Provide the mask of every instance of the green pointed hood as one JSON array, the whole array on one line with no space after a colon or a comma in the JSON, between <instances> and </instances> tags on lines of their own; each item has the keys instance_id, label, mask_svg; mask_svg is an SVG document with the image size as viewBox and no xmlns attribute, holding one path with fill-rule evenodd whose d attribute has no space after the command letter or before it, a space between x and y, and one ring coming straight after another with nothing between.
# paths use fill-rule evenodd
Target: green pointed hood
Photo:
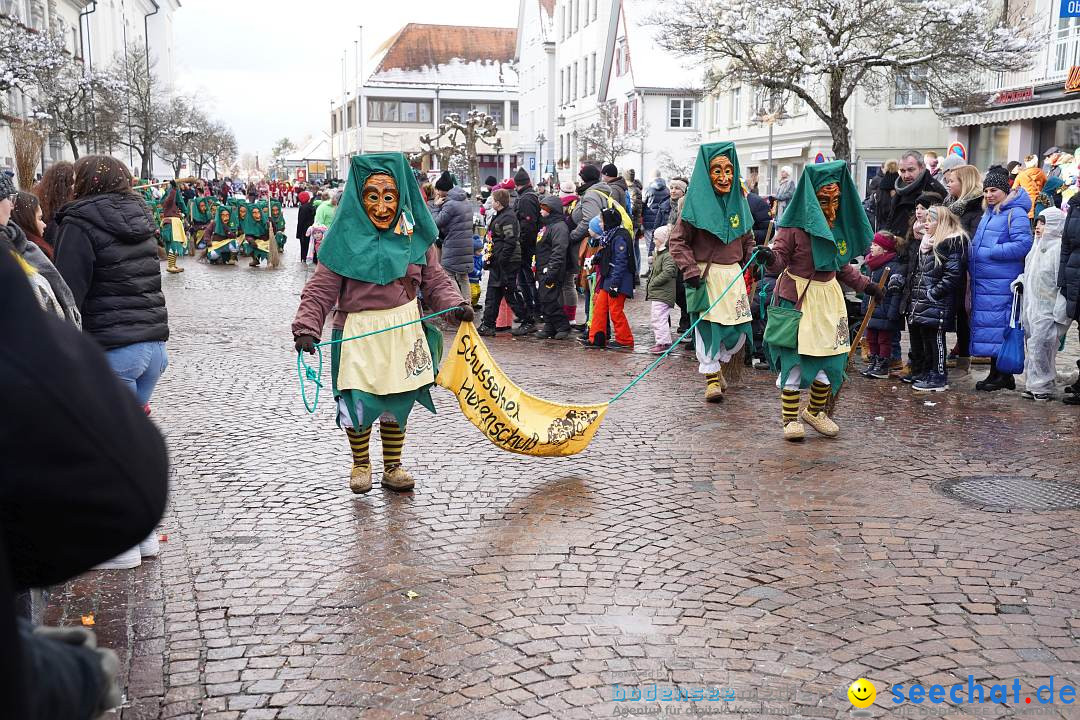
<instances>
[{"instance_id":1,"label":"green pointed hood","mask_svg":"<svg viewBox=\"0 0 1080 720\"><path fill-rule=\"evenodd\" d=\"M681 219L697 228L710 232L726 244L752 231L753 223L752 215L740 181L741 173L734 142L707 143L700 146L682 210ZM724 195L717 194L711 183L708 164L719 154L725 154L733 165L734 177L731 191Z\"/></svg>"},{"instance_id":2,"label":"green pointed hood","mask_svg":"<svg viewBox=\"0 0 1080 720\"><path fill-rule=\"evenodd\" d=\"M815 269L819 271L838 271L855 257L865 255L874 234L845 161L837 160L827 163L807 165L804 169L793 196L777 226L803 229L810 237ZM816 197L817 189L834 182L840 186L840 202L834 227L830 228Z\"/></svg>"},{"instance_id":3,"label":"green pointed hood","mask_svg":"<svg viewBox=\"0 0 1080 720\"><path fill-rule=\"evenodd\" d=\"M349 176L333 221L319 249L319 262L338 274L359 281L384 285L405 276L409 264L425 265L428 248L437 240L438 229L424 201L410 166L403 153L386 152L359 155L352 158ZM368 177L381 173L394 177L399 193L399 211L389 229L381 231L375 227L362 206L361 191Z\"/></svg>"}]
</instances>

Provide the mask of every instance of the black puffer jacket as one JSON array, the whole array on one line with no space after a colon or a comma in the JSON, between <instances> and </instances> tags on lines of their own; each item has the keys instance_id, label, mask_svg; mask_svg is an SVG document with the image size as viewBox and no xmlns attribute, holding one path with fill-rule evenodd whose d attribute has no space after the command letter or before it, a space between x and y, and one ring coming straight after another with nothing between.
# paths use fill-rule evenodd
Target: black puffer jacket
<instances>
[{"instance_id":1,"label":"black puffer jacket","mask_svg":"<svg viewBox=\"0 0 1080 720\"><path fill-rule=\"evenodd\" d=\"M1068 210L1061 242L1058 282L1061 292L1067 303L1067 318L1080 319L1080 193L1071 197L1068 204Z\"/></svg>"},{"instance_id":2,"label":"black puffer jacket","mask_svg":"<svg viewBox=\"0 0 1080 720\"><path fill-rule=\"evenodd\" d=\"M955 323L957 289L963 274L964 249L965 244L962 236L945 239L939 246L937 252L923 253L915 247L913 263L917 262L910 300L909 323L924 326L943 326L946 331L953 331ZM939 263L936 255L941 258Z\"/></svg>"},{"instance_id":3,"label":"black puffer jacket","mask_svg":"<svg viewBox=\"0 0 1080 720\"><path fill-rule=\"evenodd\" d=\"M537 237L541 224L539 198L533 187L529 185L520 189L515 211L519 227L520 247L523 262L530 266L534 256Z\"/></svg>"},{"instance_id":4,"label":"black puffer jacket","mask_svg":"<svg viewBox=\"0 0 1080 720\"><path fill-rule=\"evenodd\" d=\"M567 272L576 272L575 264L568 262L570 243L569 230L565 222L561 200L556 196L544 197L543 204L549 211L549 215L543 219L544 232L536 246L535 252L537 279L542 294L560 291ZM553 288L544 288L550 284Z\"/></svg>"},{"instance_id":5,"label":"black puffer jacket","mask_svg":"<svg viewBox=\"0 0 1080 720\"><path fill-rule=\"evenodd\" d=\"M134 193L103 193L84 197L67 204L55 215L59 228L55 265L70 287L83 318L83 329L107 350L142 342L167 340L169 335L167 311L161 284L159 261L153 219L145 201Z\"/></svg>"},{"instance_id":6,"label":"black puffer jacket","mask_svg":"<svg viewBox=\"0 0 1080 720\"><path fill-rule=\"evenodd\" d=\"M887 292L883 299L875 304L873 315L868 323L867 327L876 330L900 330L903 326L900 309L902 298L902 290L898 288ZM894 258L874 270L870 271L870 279L873 284L878 284L886 269L890 271L890 279L900 273L902 268L900 261ZM864 295L862 310L864 314L869 308L869 295Z\"/></svg>"},{"instance_id":7,"label":"black puffer jacket","mask_svg":"<svg viewBox=\"0 0 1080 720\"><path fill-rule=\"evenodd\" d=\"M504 208L495 215L489 223L492 245L489 280L497 285L504 285L517 276L522 264L522 244L519 240L519 222L513 209Z\"/></svg>"}]
</instances>

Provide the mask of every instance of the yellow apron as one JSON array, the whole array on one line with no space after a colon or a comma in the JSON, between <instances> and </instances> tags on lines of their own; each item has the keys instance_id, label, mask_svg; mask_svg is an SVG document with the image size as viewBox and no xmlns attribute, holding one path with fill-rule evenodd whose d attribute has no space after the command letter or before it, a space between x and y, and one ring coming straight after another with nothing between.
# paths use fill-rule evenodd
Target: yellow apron
<instances>
[{"instance_id":1,"label":"yellow apron","mask_svg":"<svg viewBox=\"0 0 1080 720\"><path fill-rule=\"evenodd\" d=\"M819 281L810 281L810 287L806 289L807 280L788 273L795 283L797 292L800 296L807 289L800 308L803 314L799 324L798 353L802 355L824 357L847 353L850 349L849 326L846 305L841 287L835 279L823 282Z\"/></svg>"},{"instance_id":2,"label":"yellow apron","mask_svg":"<svg viewBox=\"0 0 1080 720\"><path fill-rule=\"evenodd\" d=\"M719 303L703 316L703 320L727 326L733 326L753 321L745 283L742 279L742 272L739 265L711 265L705 278L709 303L715 302L731 283L731 288ZM707 264L699 262L697 265L700 272L704 274ZM734 280L737 275L739 280Z\"/></svg>"},{"instance_id":3,"label":"yellow apron","mask_svg":"<svg viewBox=\"0 0 1080 720\"><path fill-rule=\"evenodd\" d=\"M218 252L230 244L238 242L237 238L222 238L215 242L211 241L208 246L210 251Z\"/></svg>"},{"instance_id":4,"label":"yellow apron","mask_svg":"<svg viewBox=\"0 0 1080 720\"><path fill-rule=\"evenodd\" d=\"M342 343L337 378L337 389L342 390L359 390L375 395L389 395L415 390L433 383L435 379L433 364L422 324L415 323L370 337ZM348 314L343 330L343 339L420 319L418 302L413 301L396 308L356 312Z\"/></svg>"}]
</instances>

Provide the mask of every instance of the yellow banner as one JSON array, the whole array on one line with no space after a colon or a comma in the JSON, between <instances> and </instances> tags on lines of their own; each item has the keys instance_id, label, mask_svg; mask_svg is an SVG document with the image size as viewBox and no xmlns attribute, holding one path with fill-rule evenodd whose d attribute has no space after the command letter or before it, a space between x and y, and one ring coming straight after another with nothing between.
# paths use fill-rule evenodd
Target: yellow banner
<instances>
[{"instance_id":1,"label":"yellow banner","mask_svg":"<svg viewBox=\"0 0 1080 720\"><path fill-rule=\"evenodd\" d=\"M463 413L494 444L505 451L534 456L554 457L574 455L585 449L599 427L608 408L608 403L593 405L561 405L537 398L525 392L507 378L494 361L472 323L461 323L452 345L446 350L436 382L456 395Z\"/></svg>"}]
</instances>

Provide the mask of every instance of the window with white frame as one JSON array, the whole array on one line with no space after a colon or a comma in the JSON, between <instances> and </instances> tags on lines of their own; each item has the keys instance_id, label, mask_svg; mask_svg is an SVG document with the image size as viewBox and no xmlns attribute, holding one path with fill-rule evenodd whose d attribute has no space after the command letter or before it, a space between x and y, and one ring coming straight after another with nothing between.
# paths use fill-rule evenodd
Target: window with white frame
<instances>
[{"instance_id":1,"label":"window with white frame","mask_svg":"<svg viewBox=\"0 0 1080 720\"><path fill-rule=\"evenodd\" d=\"M591 17L593 21L597 20L598 10L597 3L598 5L598 0L592 0L592 6Z\"/></svg>"},{"instance_id":2,"label":"window with white frame","mask_svg":"<svg viewBox=\"0 0 1080 720\"><path fill-rule=\"evenodd\" d=\"M925 87L919 87L920 81L924 80L926 75L926 69L914 69L905 74L898 73L895 78L895 85L894 108L916 108L929 106L928 96Z\"/></svg>"},{"instance_id":3,"label":"window with white frame","mask_svg":"<svg viewBox=\"0 0 1080 720\"><path fill-rule=\"evenodd\" d=\"M694 127L694 100L690 98L673 98L669 100L669 114L668 127L674 129L689 129Z\"/></svg>"},{"instance_id":4,"label":"window with white frame","mask_svg":"<svg viewBox=\"0 0 1080 720\"><path fill-rule=\"evenodd\" d=\"M730 92L729 126L736 126L741 124L742 120L742 101L741 86L733 88Z\"/></svg>"},{"instance_id":5,"label":"window with white frame","mask_svg":"<svg viewBox=\"0 0 1080 720\"><path fill-rule=\"evenodd\" d=\"M589 88L590 95L596 93L596 81L597 69L596 65L597 61L596 53L594 51L591 55L590 77Z\"/></svg>"},{"instance_id":6,"label":"window with white frame","mask_svg":"<svg viewBox=\"0 0 1080 720\"><path fill-rule=\"evenodd\" d=\"M560 69L559 74L559 89L560 95L559 99L560 105L565 105L566 103L564 77L565 71L562 69Z\"/></svg>"},{"instance_id":7,"label":"window with white frame","mask_svg":"<svg viewBox=\"0 0 1080 720\"><path fill-rule=\"evenodd\" d=\"M576 61L573 63L572 80L572 89L571 96L575 101L578 97L578 64Z\"/></svg>"}]
</instances>

